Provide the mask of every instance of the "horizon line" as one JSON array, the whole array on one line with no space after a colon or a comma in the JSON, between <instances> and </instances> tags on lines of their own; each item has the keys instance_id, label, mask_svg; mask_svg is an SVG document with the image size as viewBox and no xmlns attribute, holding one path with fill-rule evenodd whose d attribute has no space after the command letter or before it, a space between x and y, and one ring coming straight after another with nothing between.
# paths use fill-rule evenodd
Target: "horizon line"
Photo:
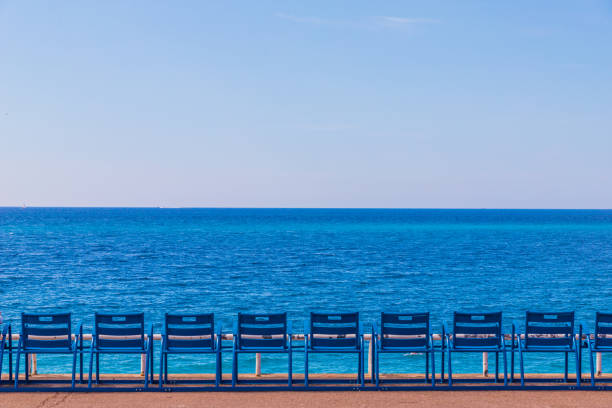
<instances>
[{"instance_id":1,"label":"horizon line","mask_svg":"<svg viewBox=\"0 0 612 408\"><path fill-rule=\"evenodd\" d=\"M539 210L546 211L582 211L586 210L595 211L610 211L612 208L556 208L534 207L277 207L273 206L269 207L237 206L128 206L96 206L94 205L88 206L9 206L0 205L0 209L26 209L30 208L37 209L256 209L269 210L273 209L278 210L531 210L535 211Z\"/></svg>"}]
</instances>

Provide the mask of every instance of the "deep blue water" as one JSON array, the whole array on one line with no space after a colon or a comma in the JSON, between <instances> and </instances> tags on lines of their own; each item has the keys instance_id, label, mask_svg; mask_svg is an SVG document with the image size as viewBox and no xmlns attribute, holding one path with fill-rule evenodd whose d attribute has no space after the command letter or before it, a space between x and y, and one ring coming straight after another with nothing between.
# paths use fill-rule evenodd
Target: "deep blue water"
<instances>
[{"instance_id":1,"label":"deep blue water","mask_svg":"<svg viewBox=\"0 0 612 408\"><path fill-rule=\"evenodd\" d=\"M229 331L237 311L287 311L299 332L309 311L361 311L363 323L369 325L380 311L431 311L434 331L439 332L442 320L451 318L454 310L478 311L503 310L507 332L513 319L522 319L526 310L576 310L578 319L592 323L596 310L612 310L612 210L403 210L277 209L202 209L0 208L0 310L5 320L18 324L20 312L73 311L74 321L83 321L89 332L94 311L142 311L159 329L165 311L213 312ZM398 356L383 360L385 371L421 371L423 356ZM357 365L350 359L315 356L312 371L352 371ZM170 368L176 372L211 372L213 367L209 358L173 359ZM102 371L137 371L140 359L103 357ZM542 371L559 370L563 358L529 356L527 368ZM459 357L454 367L459 373L480 371L480 355ZM67 371L69 364L47 357L39 358L39 372ZM263 357L263 372L285 372L283 357ZM253 370L253 361L245 356L240 368L247 373ZM302 359L295 358L295 371L302 371ZM604 358L604 369L612 367Z\"/></svg>"}]
</instances>

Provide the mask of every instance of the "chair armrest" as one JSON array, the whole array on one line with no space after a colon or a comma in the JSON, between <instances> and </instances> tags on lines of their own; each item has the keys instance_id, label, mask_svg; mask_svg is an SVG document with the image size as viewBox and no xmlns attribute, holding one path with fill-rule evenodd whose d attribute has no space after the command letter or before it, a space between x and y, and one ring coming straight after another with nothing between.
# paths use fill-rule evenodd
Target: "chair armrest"
<instances>
[{"instance_id":1,"label":"chair armrest","mask_svg":"<svg viewBox=\"0 0 612 408\"><path fill-rule=\"evenodd\" d=\"M77 329L75 335L75 343L79 343L78 342L82 334L82 329L83 325L82 322L80 322L77 327Z\"/></svg>"},{"instance_id":2,"label":"chair armrest","mask_svg":"<svg viewBox=\"0 0 612 408\"><path fill-rule=\"evenodd\" d=\"M150 347L153 343L153 324L149 324L148 327L147 333L148 337L148 346Z\"/></svg>"},{"instance_id":3,"label":"chair armrest","mask_svg":"<svg viewBox=\"0 0 612 408\"><path fill-rule=\"evenodd\" d=\"M520 331L521 325L520 321L514 320L512 322L512 329L517 336L519 336L521 333L521 329Z\"/></svg>"},{"instance_id":4,"label":"chair armrest","mask_svg":"<svg viewBox=\"0 0 612 408\"><path fill-rule=\"evenodd\" d=\"M595 331L591 332L589 326L589 325L582 321L580 321L579 323L578 321L578 326L582 328L582 332L585 336L586 334L588 339L590 335Z\"/></svg>"}]
</instances>

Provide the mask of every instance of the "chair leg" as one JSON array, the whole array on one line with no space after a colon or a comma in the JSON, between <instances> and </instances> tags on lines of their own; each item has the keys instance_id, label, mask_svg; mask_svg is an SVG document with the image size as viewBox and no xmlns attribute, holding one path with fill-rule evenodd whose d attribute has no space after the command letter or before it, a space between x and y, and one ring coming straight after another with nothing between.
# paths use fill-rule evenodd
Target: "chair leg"
<instances>
[{"instance_id":1,"label":"chair leg","mask_svg":"<svg viewBox=\"0 0 612 408\"><path fill-rule=\"evenodd\" d=\"M288 386L291 387L292 387L293 382L292 375L292 364L293 366L292 359L292 354L293 354L292 350L289 350L288 355Z\"/></svg>"},{"instance_id":2,"label":"chair leg","mask_svg":"<svg viewBox=\"0 0 612 408\"><path fill-rule=\"evenodd\" d=\"M435 353L433 349L432 349L430 353L431 363L431 379L432 387L435 387Z\"/></svg>"},{"instance_id":3,"label":"chair leg","mask_svg":"<svg viewBox=\"0 0 612 408\"><path fill-rule=\"evenodd\" d=\"M149 353L147 350L147 353L145 355L145 359L144 378L144 387L145 389L148 388L148 384L149 368Z\"/></svg>"},{"instance_id":4,"label":"chair leg","mask_svg":"<svg viewBox=\"0 0 612 408\"><path fill-rule=\"evenodd\" d=\"M16 390L18 388L19 372L19 367L21 352L21 347L19 344L16 358L15 371L15 386Z\"/></svg>"},{"instance_id":5,"label":"chair leg","mask_svg":"<svg viewBox=\"0 0 612 408\"><path fill-rule=\"evenodd\" d=\"M73 359L72 376L72 387L73 391L75 389L76 371L77 352L76 349L73 355Z\"/></svg>"},{"instance_id":6,"label":"chair leg","mask_svg":"<svg viewBox=\"0 0 612 408\"><path fill-rule=\"evenodd\" d=\"M304 359L305 363L304 374L304 386L307 387L308 387L309 383L308 378L308 373L309 363L308 359L309 355L308 350L306 344L305 346L305 355Z\"/></svg>"},{"instance_id":7,"label":"chair leg","mask_svg":"<svg viewBox=\"0 0 612 408\"><path fill-rule=\"evenodd\" d=\"M220 349L217 353L216 359L217 367L217 377L216 386L219 387L222 383L223 380L222 375L222 355Z\"/></svg>"},{"instance_id":8,"label":"chair leg","mask_svg":"<svg viewBox=\"0 0 612 408\"><path fill-rule=\"evenodd\" d=\"M594 364L593 351L591 348L590 344L589 343L589 348L590 348L589 352L590 356L590 366L591 384L594 388L595 386L595 377Z\"/></svg>"},{"instance_id":9,"label":"chair leg","mask_svg":"<svg viewBox=\"0 0 612 408\"><path fill-rule=\"evenodd\" d=\"M495 352L495 383L498 383L499 379L499 352Z\"/></svg>"},{"instance_id":10,"label":"chair leg","mask_svg":"<svg viewBox=\"0 0 612 408\"><path fill-rule=\"evenodd\" d=\"M96 384L99 384L99 353L96 353Z\"/></svg>"},{"instance_id":11,"label":"chair leg","mask_svg":"<svg viewBox=\"0 0 612 408\"><path fill-rule=\"evenodd\" d=\"M452 363L451 352L449 348L448 353L448 385L451 386L452 386Z\"/></svg>"},{"instance_id":12,"label":"chair leg","mask_svg":"<svg viewBox=\"0 0 612 408\"><path fill-rule=\"evenodd\" d=\"M167 384L169 380L168 379L169 374L168 371L168 354L166 354L164 360L164 380Z\"/></svg>"},{"instance_id":13,"label":"chair leg","mask_svg":"<svg viewBox=\"0 0 612 408\"><path fill-rule=\"evenodd\" d=\"M153 356L153 344L151 339L151 344L149 345L150 349L148 354L149 362L149 379L150 383L153 383L154 381L154 375Z\"/></svg>"},{"instance_id":14,"label":"chair leg","mask_svg":"<svg viewBox=\"0 0 612 408\"><path fill-rule=\"evenodd\" d=\"M380 380L379 376L380 376L379 368L380 360L380 353L377 352L379 351L374 350L374 359L373 370L375 374L375 385L379 387Z\"/></svg>"},{"instance_id":15,"label":"chair leg","mask_svg":"<svg viewBox=\"0 0 612 408\"><path fill-rule=\"evenodd\" d=\"M521 383L521 387L524 387L525 383L524 378L524 354L522 350L520 348L519 350L520 365Z\"/></svg>"},{"instance_id":16,"label":"chair leg","mask_svg":"<svg viewBox=\"0 0 612 408\"><path fill-rule=\"evenodd\" d=\"M445 377L445 354L444 349L441 349L441 383L444 383ZM444 340L442 340L442 343L444 343ZM445 344L442 344L442 348L443 346Z\"/></svg>"},{"instance_id":17,"label":"chair leg","mask_svg":"<svg viewBox=\"0 0 612 408\"><path fill-rule=\"evenodd\" d=\"M232 387L236 387L238 380L238 354L234 350L233 354L232 371Z\"/></svg>"},{"instance_id":18,"label":"chair leg","mask_svg":"<svg viewBox=\"0 0 612 408\"><path fill-rule=\"evenodd\" d=\"M160 354L160 361L159 380L159 388L162 389L163 387L164 381L164 354L163 349L162 352Z\"/></svg>"},{"instance_id":19,"label":"chair leg","mask_svg":"<svg viewBox=\"0 0 612 408\"><path fill-rule=\"evenodd\" d=\"M29 360L30 354L26 353L24 353L25 361L25 382L28 383L29 379L29 373L30 367Z\"/></svg>"},{"instance_id":20,"label":"chair leg","mask_svg":"<svg viewBox=\"0 0 612 408\"><path fill-rule=\"evenodd\" d=\"M360 378L360 386L363 387L365 386L365 355L364 351L362 346L362 348L359 355L361 365Z\"/></svg>"},{"instance_id":21,"label":"chair leg","mask_svg":"<svg viewBox=\"0 0 612 408\"><path fill-rule=\"evenodd\" d=\"M580 354L577 349L575 353L576 365L576 387L579 388L581 387L581 369Z\"/></svg>"},{"instance_id":22,"label":"chair leg","mask_svg":"<svg viewBox=\"0 0 612 408\"><path fill-rule=\"evenodd\" d=\"M508 376L507 363L507 354L505 348L503 351L503 355L504 373L504 386L506 386L508 385L508 381L507 374Z\"/></svg>"},{"instance_id":23,"label":"chair leg","mask_svg":"<svg viewBox=\"0 0 612 408\"><path fill-rule=\"evenodd\" d=\"M362 356L361 352L358 352L357 354L358 360L357 379L357 384L359 384L361 383L362 365Z\"/></svg>"},{"instance_id":24,"label":"chair leg","mask_svg":"<svg viewBox=\"0 0 612 408\"><path fill-rule=\"evenodd\" d=\"M568 381L568 354L569 353L565 352L564 367L564 382L567 383Z\"/></svg>"},{"instance_id":25,"label":"chair leg","mask_svg":"<svg viewBox=\"0 0 612 408\"><path fill-rule=\"evenodd\" d=\"M425 374L425 382L426 384L429 380L429 355L426 351L425 356L425 369L426 367Z\"/></svg>"},{"instance_id":26,"label":"chair leg","mask_svg":"<svg viewBox=\"0 0 612 408\"><path fill-rule=\"evenodd\" d=\"M514 380L515 359L515 354L514 339L513 337L512 342L510 364L510 382L512 383Z\"/></svg>"},{"instance_id":27,"label":"chair leg","mask_svg":"<svg viewBox=\"0 0 612 408\"><path fill-rule=\"evenodd\" d=\"M93 364L94 357L93 348L90 354L89 368L88 379L88 388L91 389L92 387L92 382Z\"/></svg>"}]
</instances>

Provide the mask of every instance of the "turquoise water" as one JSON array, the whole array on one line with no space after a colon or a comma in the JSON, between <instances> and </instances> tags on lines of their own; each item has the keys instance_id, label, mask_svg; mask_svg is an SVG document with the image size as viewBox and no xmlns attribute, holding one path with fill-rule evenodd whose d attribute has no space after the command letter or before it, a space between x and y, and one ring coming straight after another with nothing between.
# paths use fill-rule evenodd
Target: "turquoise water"
<instances>
[{"instance_id":1,"label":"turquoise water","mask_svg":"<svg viewBox=\"0 0 612 408\"><path fill-rule=\"evenodd\" d=\"M194 209L0 208L0 312L18 328L20 312L72 311L75 322L83 322L89 332L94 311L145 311L147 320L160 329L164 311L212 312L228 331L237 312L287 311L298 333L309 311L361 311L363 324L368 327L380 311L431 311L433 330L439 333L443 319L451 319L453 311L503 310L506 332L512 320L523 318L525 310L576 310L578 319L591 324L596 310L612 311L612 211L560 210L320 210L292 209ZM357 367L352 358L314 356L312 372L352 372ZM423 371L423 356L384 356L384 371L417 372ZM175 372L213 372L212 358L173 358L169 368ZM102 357L102 370L130 372L139 371L139 357ZM562 357L529 355L526 368L539 371L561 370ZM39 372L68 371L69 361L45 356L39 358ZM454 367L457 372L479 372L480 355L457 357ZM279 356L263 356L263 372L285 372L286 360ZM241 356L241 371L253 372L253 357ZM296 355L294 371L302 372L302 358ZM229 353L223 370L230 370ZM612 368L604 357L604 370Z\"/></svg>"}]
</instances>

